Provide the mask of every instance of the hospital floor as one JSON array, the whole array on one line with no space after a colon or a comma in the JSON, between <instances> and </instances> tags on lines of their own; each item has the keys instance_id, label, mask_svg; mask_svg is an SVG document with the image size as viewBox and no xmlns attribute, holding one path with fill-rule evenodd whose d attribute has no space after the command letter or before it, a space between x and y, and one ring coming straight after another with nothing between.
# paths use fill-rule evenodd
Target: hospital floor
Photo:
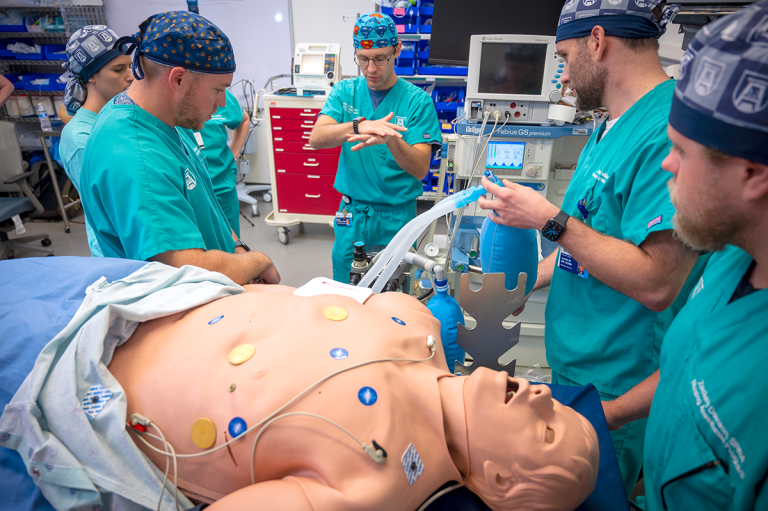
<instances>
[{"instance_id":1,"label":"hospital floor","mask_svg":"<svg viewBox=\"0 0 768 511\"><path fill-rule=\"evenodd\" d=\"M260 217L250 217L250 206L240 203L241 211L254 223L253 227L240 215L241 237L250 248L267 254L274 262L282 278L282 284L298 287L315 277L321 276L332 277L331 255L334 238L333 230L328 224L303 224L291 228L289 245L282 245L278 239L276 227L267 226L263 219L272 211L272 203L265 203L259 198ZM24 236L47 233L52 241L51 248L56 256L90 256L82 213L70 220L71 229L70 233L64 233L64 222L32 221L24 224L27 230ZM418 213L425 211L433 204L429 201L418 201ZM34 255L21 250L16 250L16 257L24 257ZM440 222L442 229L437 232L445 232L445 223ZM13 239L17 235L10 233L8 238Z\"/></svg>"}]
</instances>

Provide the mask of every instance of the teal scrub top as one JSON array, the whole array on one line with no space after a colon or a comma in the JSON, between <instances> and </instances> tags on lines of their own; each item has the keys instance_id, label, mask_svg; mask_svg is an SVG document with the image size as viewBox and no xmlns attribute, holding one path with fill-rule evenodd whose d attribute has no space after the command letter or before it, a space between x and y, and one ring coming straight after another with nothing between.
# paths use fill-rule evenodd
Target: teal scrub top
<instances>
[{"instance_id":1,"label":"teal scrub top","mask_svg":"<svg viewBox=\"0 0 768 511\"><path fill-rule=\"evenodd\" d=\"M739 283L754 260L749 255L736 247L729 246L724 252L714 255L688 301L667 332L661 354L661 374L648 419L643 468L644 472L647 510L663 510L662 493L668 510L768 510L768 442L766 436L768 417L765 395L768 380L765 375L768 364L768 289L758 290L729 303ZM712 465L718 459L723 465ZM698 471L688 476L679 476Z\"/></svg>"},{"instance_id":2,"label":"teal scrub top","mask_svg":"<svg viewBox=\"0 0 768 511\"><path fill-rule=\"evenodd\" d=\"M81 107L63 129L61 135L60 152L65 171L80 195L80 177L83 158L87 141L90 135L98 114ZM86 215L85 224L89 246L92 256L103 256L92 227Z\"/></svg>"},{"instance_id":3,"label":"teal scrub top","mask_svg":"<svg viewBox=\"0 0 768 511\"><path fill-rule=\"evenodd\" d=\"M374 112L366 79L362 77L344 80L333 87L320 114L329 116L340 124L352 122L354 118L363 117L369 120L378 120L394 112L394 118L389 122L406 127L408 131L402 133L404 141L411 145L422 143L441 146L442 140L440 127L432 98L420 88L400 78ZM341 193L361 201L392 205L401 205L414 200L423 194L422 182L409 174L400 167L385 144L369 147L357 152L350 151L354 144L344 142L334 186Z\"/></svg>"},{"instance_id":4,"label":"teal scrub top","mask_svg":"<svg viewBox=\"0 0 768 511\"><path fill-rule=\"evenodd\" d=\"M206 158L210 177L216 194L230 190L235 187L236 183L237 166L233 155L227 143L227 128L233 130L239 127L243 121L243 110L238 101L228 89L226 95L226 105L218 108L215 114L205 124L202 130L198 132L182 128L178 128L187 133L192 140L198 141L194 134L199 133L203 143L202 151Z\"/></svg>"},{"instance_id":5,"label":"teal scrub top","mask_svg":"<svg viewBox=\"0 0 768 511\"><path fill-rule=\"evenodd\" d=\"M602 139L605 123L595 130L580 156L575 174L565 193L562 209L577 220L584 218L578 207L579 200L585 200L588 213L586 223L599 232L639 246L651 232L671 230L674 210L669 198L667 182L672 176L660 167L671 146L666 130L675 81L667 80L651 90L622 115ZM625 393L657 369L661 342L670 323L685 301L683 293L670 308L661 313L654 312L638 302L611 288L590 275L586 278L561 268L562 248L557 257L545 312L545 343L548 363L553 370L581 385L592 383L599 391L616 396Z\"/></svg>"},{"instance_id":6,"label":"teal scrub top","mask_svg":"<svg viewBox=\"0 0 768 511\"><path fill-rule=\"evenodd\" d=\"M125 92L112 100L102 109L87 143L81 179L84 208L91 222L104 256L140 260L147 260L156 255L171 250L197 249L218 250L235 253L232 232L215 197L204 156L196 143L136 105Z\"/></svg>"}]
</instances>

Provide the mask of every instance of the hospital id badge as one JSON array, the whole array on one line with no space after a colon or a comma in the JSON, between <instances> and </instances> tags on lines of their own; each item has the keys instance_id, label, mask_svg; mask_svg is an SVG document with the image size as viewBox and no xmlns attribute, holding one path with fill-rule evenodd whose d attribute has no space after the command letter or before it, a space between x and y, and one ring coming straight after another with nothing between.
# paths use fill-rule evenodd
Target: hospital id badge
<instances>
[{"instance_id":1,"label":"hospital id badge","mask_svg":"<svg viewBox=\"0 0 768 511\"><path fill-rule=\"evenodd\" d=\"M588 279L589 275L588 271L581 266L568 252L561 248L560 249L557 261L557 265L559 268L571 273L575 274L585 279Z\"/></svg>"},{"instance_id":2,"label":"hospital id badge","mask_svg":"<svg viewBox=\"0 0 768 511\"><path fill-rule=\"evenodd\" d=\"M352 220L352 213L344 212L336 212L335 226L346 227L351 226Z\"/></svg>"}]
</instances>

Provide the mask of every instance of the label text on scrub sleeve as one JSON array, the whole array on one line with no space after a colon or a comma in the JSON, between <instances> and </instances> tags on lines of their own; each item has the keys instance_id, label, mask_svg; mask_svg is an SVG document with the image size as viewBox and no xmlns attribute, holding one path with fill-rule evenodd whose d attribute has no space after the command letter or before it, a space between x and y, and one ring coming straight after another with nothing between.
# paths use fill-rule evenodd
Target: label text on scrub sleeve
<instances>
[{"instance_id":1,"label":"label text on scrub sleeve","mask_svg":"<svg viewBox=\"0 0 768 511\"><path fill-rule=\"evenodd\" d=\"M708 423L714 434L718 437L729 454L734 467L741 479L744 479L745 474L741 466L745 459L745 456L740 445L735 437L731 437L718 415L714 407L710 402L704 381L698 381L694 379L691 383L693 395L700 412L705 421Z\"/></svg>"}]
</instances>

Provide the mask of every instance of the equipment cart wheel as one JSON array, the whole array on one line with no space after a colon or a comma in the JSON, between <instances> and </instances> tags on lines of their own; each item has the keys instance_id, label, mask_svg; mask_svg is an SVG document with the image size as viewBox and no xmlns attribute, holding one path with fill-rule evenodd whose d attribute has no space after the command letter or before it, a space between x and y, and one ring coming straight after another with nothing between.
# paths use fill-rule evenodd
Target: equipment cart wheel
<instances>
[{"instance_id":1,"label":"equipment cart wheel","mask_svg":"<svg viewBox=\"0 0 768 511\"><path fill-rule=\"evenodd\" d=\"M52 243L52 241L48 238L43 238L41 241L42 246L47 247L51 245Z\"/></svg>"},{"instance_id":2,"label":"equipment cart wheel","mask_svg":"<svg viewBox=\"0 0 768 511\"><path fill-rule=\"evenodd\" d=\"M286 245L288 244L290 240L289 235L290 230L288 228L284 227L280 227L279 229L278 227L278 236L279 240L282 244Z\"/></svg>"},{"instance_id":3,"label":"equipment cart wheel","mask_svg":"<svg viewBox=\"0 0 768 511\"><path fill-rule=\"evenodd\" d=\"M265 192L262 197L264 201L268 203L272 201L272 196L270 192Z\"/></svg>"},{"instance_id":4,"label":"equipment cart wheel","mask_svg":"<svg viewBox=\"0 0 768 511\"><path fill-rule=\"evenodd\" d=\"M252 217L256 217L260 216L260 214L258 204L255 204L251 205L251 215Z\"/></svg>"}]
</instances>

